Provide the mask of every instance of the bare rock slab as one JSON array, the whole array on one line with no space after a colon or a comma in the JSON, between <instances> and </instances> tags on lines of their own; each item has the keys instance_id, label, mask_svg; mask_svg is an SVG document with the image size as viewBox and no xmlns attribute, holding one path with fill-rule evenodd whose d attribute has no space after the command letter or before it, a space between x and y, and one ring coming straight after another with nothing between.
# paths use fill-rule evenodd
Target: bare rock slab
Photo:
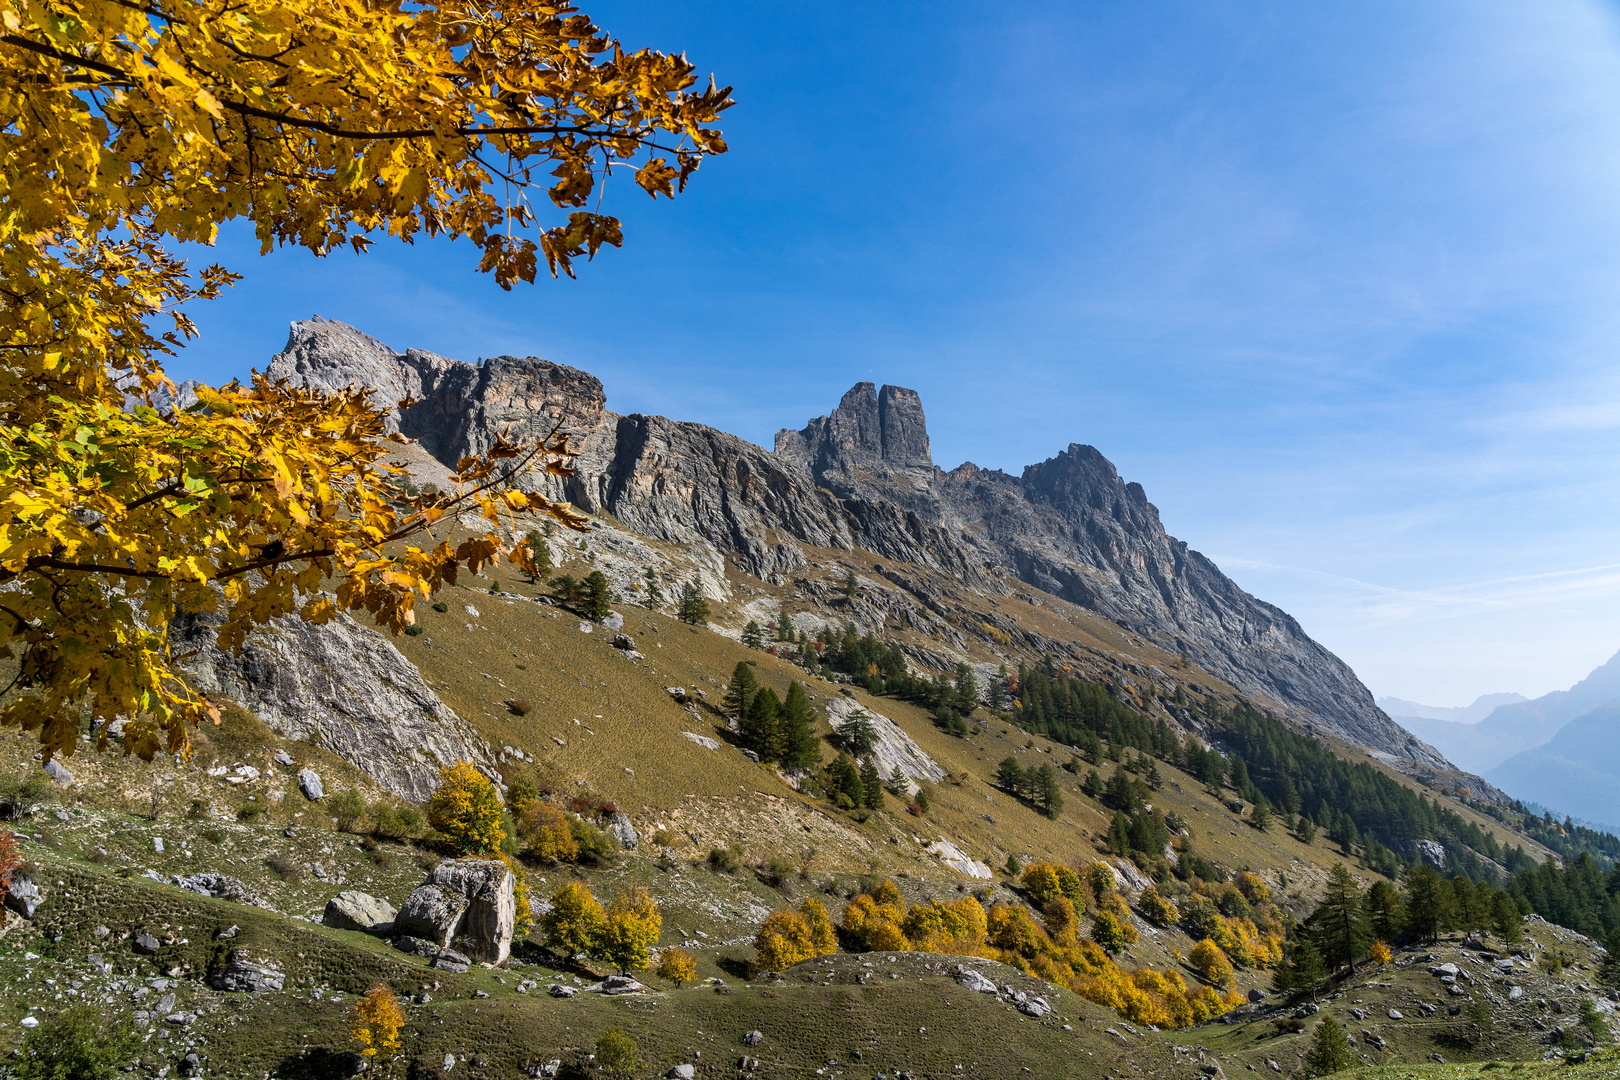
<instances>
[{"instance_id":1,"label":"bare rock slab","mask_svg":"<svg viewBox=\"0 0 1620 1080\"><path fill-rule=\"evenodd\" d=\"M386 933L392 930L397 910L387 901L357 890L346 890L328 901L322 917L323 925L339 929L355 930L374 933Z\"/></svg>"},{"instance_id":2,"label":"bare rock slab","mask_svg":"<svg viewBox=\"0 0 1620 1080\"><path fill-rule=\"evenodd\" d=\"M515 878L510 869L498 860L462 859L442 861L406 900L394 920L394 932L429 941L441 948L457 947L478 961L500 964L508 960L515 923Z\"/></svg>"}]
</instances>

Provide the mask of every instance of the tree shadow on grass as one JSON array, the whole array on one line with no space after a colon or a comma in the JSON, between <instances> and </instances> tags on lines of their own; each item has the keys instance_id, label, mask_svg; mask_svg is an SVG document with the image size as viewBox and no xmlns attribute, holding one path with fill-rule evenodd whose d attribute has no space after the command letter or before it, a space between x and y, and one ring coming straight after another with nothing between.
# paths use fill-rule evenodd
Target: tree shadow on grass
<instances>
[{"instance_id":1,"label":"tree shadow on grass","mask_svg":"<svg viewBox=\"0 0 1620 1080\"><path fill-rule=\"evenodd\" d=\"M284 1080L345 1080L355 1074L354 1069L359 1057L351 1052L342 1052L324 1048L312 1048L297 1055L284 1058L279 1064L274 1074Z\"/></svg>"}]
</instances>

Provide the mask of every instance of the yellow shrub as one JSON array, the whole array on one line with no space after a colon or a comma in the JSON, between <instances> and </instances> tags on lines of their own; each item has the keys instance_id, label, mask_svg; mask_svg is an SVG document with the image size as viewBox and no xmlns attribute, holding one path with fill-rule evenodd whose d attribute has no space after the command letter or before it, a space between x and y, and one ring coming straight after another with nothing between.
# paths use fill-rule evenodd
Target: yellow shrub
<instances>
[{"instance_id":1,"label":"yellow shrub","mask_svg":"<svg viewBox=\"0 0 1620 1080\"><path fill-rule=\"evenodd\" d=\"M618 967L621 972L644 969L649 966L651 945L655 944L661 931L661 917L656 903L648 890L638 885L629 885L621 892L608 909L606 921L600 934L600 953Z\"/></svg>"},{"instance_id":2,"label":"yellow shrub","mask_svg":"<svg viewBox=\"0 0 1620 1080\"><path fill-rule=\"evenodd\" d=\"M368 1058L376 1056L381 1052L391 1053L400 1047L399 1034L405 1021L405 1016L396 996L388 987L378 984L356 1001L351 1019L350 1034L361 1046L359 1053Z\"/></svg>"},{"instance_id":3,"label":"yellow shrub","mask_svg":"<svg viewBox=\"0 0 1620 1080\"><path fill-rule=\"evenodd\" d=\"M883 941L893 942L897 936L903 942L905 937L899 926L905 917L898 892L891 882L885 882L887 890L880 886L875 895L862 893L849 902L844 913L843 928L858 951L905 949L905 944L876 944L880 934Z\"/></svg>"},{"instance_id":4,"label":"yellow shrub","mask_svg":"<svg viewBox=\"0 0 1620 1080\"><path fill-rule=\"evenodd\" d=\"M1189 956L1189 963L1196 972L1209 983L1216 986L1227 986L1232 982L1234 975L1232 963L1224 952L1213 940L1206 938L1194 946Z\"/></svg>"},{"instance_id":5,"label":"yellow shrub","mask_svg":"<svg viewBox=\"0 0 1620 1080\"><path fill-rule=\"evenodd\" d=\"M1086 886L1092 895L1099 898L1116 890L1116 874L1110 865L1100 861L1089 863L1083 874Z\"/></svg>"},{"instance_id":6,"label":"yellow shrub","mask_svg":"<svg viewBox=\"0 0 1620 1080\"><path fill-rule=\"evenodd\" d=\"M875 902L881 906L886 906L900 908L904 905L903 897L894 881L886 877L871 894ZM899 921L897 917L894 921Z\"/></svg>"},{"instance_id":7,"label":"yellow shrub","mask_svg":"<svg viewBox=\"0 0 1620 1080\"><path fill-rule=\"evenodd\" d=\"M910 945L899 925L892 921L885 919L879 921L873 926L869 935L870 949L874 951L906 951L910 949Z\"/></svg>"},{"instance_id":8,"label":"yellow shrub","mask_svg":"<svg viewBox=\"0 0 1620 1080\"><path fill-rule=\"evenodd\" d=\"M428 802L428 821L461 854L498 853L506 839L499 794L492 782L469 761L440 769L440 783Z\"/></svg>"},{"instance_id":9,"label":"yellow shrub","mask_svg":"<svg viewBox=\"0 0 1620 1080\"><path fill-rule=\"evenodd\" d=\"M1144 889L1138 900L1138 905L1145 918L1156 926L1165 927L1175 924L1181 916L1174 903L1162 896L1154 886Z\"/></svg>"},{"instance_id":10,"label":"yellow shrub","mask_svg":"<svg viewBox=\"0 0 1620 1080\"><path fill-rule=\"evenodd\" d=\"M1392 954L1388 945L1381 940L1373 942L1369 950L1369 954L1373 962L1379 966L1385 966L1391 962Z\"/></svg>"},{"instance_id":11,"label":"yellow shrub","mask_svg":"<svg viewBox=\"0 0 1620 1080\"><path fill-rule=\"evenodd\" d=\"M1021 884L1038 906L1043 906L1061 894L1057 868L1049 862L1037 862L1030 865L1023 874Z\"/></svg>"},{"instance_id":12,"label":"yellow shrub","mask_svg":"<svg viewBox=\"0 0 1620 1080\"><path fill-rule=\"evenodd\" d=\"M571 862L578 858L579 848L566 815L560 808L551 803L536 799L527 804L519 818L520 830L526 839L528 852L539 859L552 863Z\"/></svg>"},{"instance_id":13,"label":"yellow shrub","mask_svg":"<svg viewBox=\"0 0 1620 1080\"><path fill-rule=\"evenodd\" d=\"M680 987L696 981L697 973L695 958L689 953L679 947L672 947L661 952L658 975Z\"/></svg>"},{"instance_id":14,"label":"yellow shrub","mask_svg":"<svg viewBox=\"0 0 1620 1080\"><path fill-rule=\"evenodd\" d=\"M1245 871L1238 876L1237 887L1246 899L1252 904L1257 905L1270 902L1269 890L1263 880L1256 874Z\"/></svg>"},{"instance_id":15,"label":"yellow shrub","mask_svg":"<svg viewBox=\"0 0 1620 1080\"><path fill-rule=\"evenodd\" d=\"M800 911L809 928L811 945L814 955L824 955L836 952L838 948L836 932L825 907L820 900L814 897L809 897L801 904Z\"/></svg>"},{"instance_id":16,"label":"yellow shrub","mask_svg":"<svg viewBox=\"0 0 1620 1080\"><path fill-rule=\"evenodd\" d=\"M765 921L756 935L755 946L758 954L755 965L758 971L780 971L816 955L812 928L802 914L791 909L783 909L772 913Z\"/></svg>"},{"instance_id":17,"label":"yellow shrub","mask_svg":"<svg viewBox=\"0 0 1620 1080\"><path fill-rule=\"evenodd\" d=\"M541 925L551 946L559 949L567 956L594 952L606 918L604 911L586 886L578 882L570 882L555 892L551 899L552 908L541 917Z\"/></svg>"},{"instance_id":18,"label":"yellow shrub","mask_svg":"<svg viewBox=\"0 0 1620 1080\"><path fill-rule=\"evenodd\" d=\"M997 904L992 906L987 916L987 928L988 942L998 949L1030 959L1039 953L1044 942L1044 935L1032 921L1027 910L1020 906Z\"/></svg>"},{"instance_id":19,"label":"yellow shrub","mask_svg":"<svg viewBox=\"0 0 1620 1080\"><path fill-rule=\"evenodd\" d=\"M1078 920L1074 904L1067 897L1059 895L1046 904L1043 912L1046 930L1053 941L1059 944L1072 944L1077 934Z\"/></svg>"}]
</instances>

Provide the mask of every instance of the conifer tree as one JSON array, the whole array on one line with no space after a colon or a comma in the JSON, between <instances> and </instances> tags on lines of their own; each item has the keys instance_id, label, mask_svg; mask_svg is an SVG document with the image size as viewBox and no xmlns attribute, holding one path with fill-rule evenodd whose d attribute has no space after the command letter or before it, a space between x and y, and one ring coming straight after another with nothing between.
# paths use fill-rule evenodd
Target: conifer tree
<instances>
[{"instance_id":1,"label":"conifer tree","mask_svg":"<svg viewBox=\"0 0 1620 1080\"><path fill-rule=\"evenodd\" d=\"M1298 835L1301 842L1307 845L1314 843L1317 830L1315 823L1308 817L1301 816L1298 827Z\"/></svg>"},{"instance_id":2,"label":"conifer tree","mask_svg":"<svg viewBox=\"0 0 1620 1080\"><path fill-rule=\"evenodd\" d=\"M1107 850L1118 855L1128 855L1130 851L1129 820L1122 811L1116 811L1113 817L1109 832L1105 841Z\"/></svg>"},{"instance_id":3,"label":"conifer tree","mask_svg":"<svg viewBox=\"0 0 1620 1080\"><path fill-rule=\"evenodd\" d=\"M645 573L645 586L647 597L647 606L653 610L661 609L665 601L657 575L653 568L649 567Z\"/></svg>"},{"instance_id":4,"label":"conifer tree","mask_svg":"<svg viewBox=\"0 0 1620 1080\"><path fill-rule=\"evenodd\" d=\"M1523 938L1522 915L1512 896L1505 892L1496 892L1492 904L1492 927L1496 934L1507 944L1518 944Z\"/></svg>"},{"instance_id":5,"label":"conifer tree","mask_svg":"<svg viewBox=\"0 0 1620 1080\"><path fill-rule=\"evenodd\" d=\"M815 728L814 713L806 692L801 684L794 680L789 686L782 708L780 727L782 748L781 762L786 768L802 771L814 768L821 761L820 740Z\"/></svg>"},{"instance_id":6,"label":"conifer tree","mask_svg":"<svg viewBox=\"0 0 1620 1080\"><path fill-rule=\"evenodd\" d=\"M1451 894L1451 890L1433 867L1420 862L1408 871L1406 905L1409 927L1421 940L1433 940L1438 937L1448 918Z\"/></svg>"},{"instance_id":7,"label":"conifer tree","mask_svg":"<svg viewBox=\"0 0 1620 1080\"><path fill-rule=\"evenodd\" d=\"M749 620L741 636L741 642L744 646L755 649L762 648L764 641L763 630L755 620Z\"/></svg>"},{"instance_id":8,"label":"conifer tree","mask_svg":"<svg viewBox=\"0 0 1620 1080\"><path fill-rule=\"evenodd\" d=\"M1304 1058L1305 1074L1309 1077L1323 1077L1350 1067L1354 1064L1354 1057L1343 1029L1331 1015L1323 1014L1324 1018L1316 1029L1311 1048Z\"/></svg>"},{"instance_id":9,"label":"conifer tree","mask_svg":"<svg viewBox=\"0 0 1620 1080\"><path fill-rule=\"evenodd\" d=\"M856 759L861 759L870 755L878 744L878 735L875 724L870 713L863 709L859 709L851 715L839 729L839 739L844 748Z\"/></svg>"},{"instance_id":10,"label":"conifer tree","mask_svg":"<svg viewBox=\"0 0 1620 1080\"><path fill-rule=\"evenodd\" d=\"M544 536L537 530L530 530L527 535L527 541L530 554L530 564L529 578L530 584L547 584L553 566L549 548Z\"/></svg>"},{"instance_id":11,"label":"conifer tree","mask_svg":"<svg viewBox=\"0 0 1620 1080\"><path fill-rule=\"evenodd\" d=\"M1009 756L998 765L997 772L997 783L1002 789L1015 796L1020 794L1025 784L1025 774L1015 757Z\"/></svg>"},{"instance_id":12,"label":"conifer tree","mask_svg":"<svg viewBox=\"0 0 1620 1080\"><path fill-rule=\"evenodd\" d=\"M1082 790L1085 795L1094 799L1099 799L1103 792L1103 783L1100 775L1097 770L1092 769L1087 774L1082 784Z\"/></svg>"},{"instance_id":13,"label":"conifer tree","mask_svg":"<svg viewBox=\"0 0 1620 1080\"><path fill-rule=\"evenodd\" d=\"M747 661L739 661L734 670L729 684L722 701L722 708L727 718L740 728L751 704L758 687L752 666Z\"/></svg>"},{"instance_id":14,"label":"conifer tree","mask_svg":"<svg viewBox=\"0 0 1620 1080\"><path fill-rule=\"evenodd\" d=\"M781 703L772 689L764 686L755 693L741 723L739 734L743 745L758 755L762 762L780 761L782 754Z\"/></svg>"},{"instance_id":15,"label":"conifer tree","mask_svg":"<svg viewBox=\"0 0 1620 1080\"><path fill-rule=\"evenodd\" d=\"M599 622L610 614L611 592L607 578L600 570L593 570L583 583L584 595L580 605L581 613L588 619Z\"/></svg>"},{"instance_id":16,"label":"conifer tree","mask_svg":"<svg viewBox=\"0 0 1620 1080\"><path fill-rule=\"evenodd\" d=\"M1406 913L1398 892L1388 882L1380 880L1373 883L1367 893L1365 904L1370 932L1378 940L1392 943L1405 926Z\"/></svg>"},{"instance_id":17,"label":"conifer tree","mask_svg":"<svg viewBox=\"0 0 1620 1080\"><path fill-rule=\"evenodd\" d=\"M677 616L680 621L692 625L705 625L710 617L710 609L701 587L700 580L695 578L682 588L677 611Z\"/></svg>"},{"instance_id":18,"label":"conifer tree","mask_svg":"<svg viewBox=\"0 0 1620 1080\"><path fill-rule=\"evenodd\" d=\"M1319 951L1308 937L1300 937L1287 963L1279 966L1275 972L1273 984L1278 991L1295 991L1313 994L1327 980L1328 972Z\"/></svg>"},{"instance_id":19,"label":"conifer tree","mask_svg":"<svg viewBox=\"0 0 1620 1080\"><path fill-rule=\"evenodd\" d=\"M1344 863L1336 863L1330 872L1322 900L1307 922L1308 929L1326 964L1332 971L1349 964L1352 969L1370 940L1359 890L1353 877Z\"/></svg>"},{"instance_id":20,"label":"conifer tree","mask_svg":"<svg viewBox=\"0 0 1620 1080\"><path fill-rule=\"evenodd\" d=\"M857 584L856 579L852 571L846 573L846 577L843 586L843 596L846 601L853 601L857 592Z\"/></svg>"},{"instance_id":21,"label":"conifer tree","mask_svg":"<svg viewBox=\"0 0 1620 1080\"><path fill-rule=\"evenodd\" d=\"M1061 812L1063 801L1060 784L1055 770L1051 764L1044 762L1029 774L1033 791L1033 797L1047 817L1054 818Z\"/></svg>"},{"instance_id":22,"label":"conifer tree","mask_svg":"<svg viewBox=\"0 0 1620 1080\"><path fill-rule=\"evenodd\" d=\"M1263 832L1269 829L1272 819L1268 804L1263 799L1255 804L1251 817L1251 826Z\"/></svg>"},{"instance_id":23,"label":"conifer tree","mask_svg":"<svg viewBox=\"0 0 1620 1080\"><path fill-rule=\"evenodd\" d=\"M882 780L874 759L869 756L862 764L860 772L864 796L863 802L866 807L873 809L882 809L884 805L884 797Z\"/></svg>"},{"instance_id":24,"label":"conifer tree","mask_svg":"<svg viewBox=\"0 0 1620 1080\"><path fill-rule=\"evenodd\" d=\"M1608 933L1605 943L1606 954L1600 964L1598 975L1599 983L1607 988L1614 989L1620 988L1620 926Z\"/></svg>"}]
</instances>

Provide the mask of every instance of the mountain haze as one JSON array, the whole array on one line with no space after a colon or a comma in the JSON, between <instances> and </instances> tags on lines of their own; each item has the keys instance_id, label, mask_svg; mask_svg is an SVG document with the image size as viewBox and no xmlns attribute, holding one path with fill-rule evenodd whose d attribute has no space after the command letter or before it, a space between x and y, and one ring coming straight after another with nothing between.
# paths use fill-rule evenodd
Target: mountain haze
<instances>
[{"instance_id":1,"label":"mountain haze","mask_svg":"<svg viewBox=\"0 0 1620 1080\"><path fill-rule=\"evenodd\" d=\"M1377 698L1377 704L1391 716L1398 719L1412 718L1450 721L1465 724L1475 723L1483 719L1500 706L1529 700L1522 695L1515 693L1493 693L1480 696L1468 706L1456 707L1437 707L1388 696Z\"/></svg>"},{"instance_id":2,"label":"mountain haze","mask_svg":"<svg viewBox=\"0 0 1620 1080\"><path fill-rule=\"evenodd\" d=\"M1477 723L1461 723L1450 720L1396 715L1396 721L1419 738L1431 744L1463 770L1486 775L1514 755L1548 742L1565 724L1597 708L1620 699L1620 653L1566 691L1555 691L1540 697L1499 706ZM1525 798L1541 797L1509 790L1512 795ZM1559 800L1551 798L1542 801L1561 807Z\"/></svg>"}]
</instances>

